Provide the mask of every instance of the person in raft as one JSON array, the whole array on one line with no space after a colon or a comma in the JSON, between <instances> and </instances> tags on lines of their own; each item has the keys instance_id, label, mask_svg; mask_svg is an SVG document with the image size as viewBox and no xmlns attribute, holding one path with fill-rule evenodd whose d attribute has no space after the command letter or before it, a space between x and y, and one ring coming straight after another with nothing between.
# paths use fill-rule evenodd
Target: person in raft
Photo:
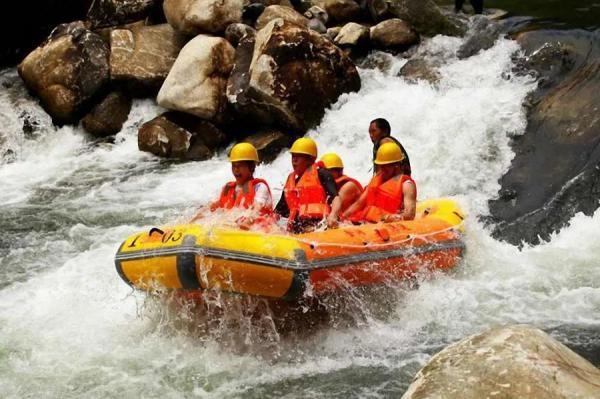
<instances>
[{"instance_id":1,"label":"person in raft","mask_svg":"<svg viewBox=\"0 0 600 399\"><path fill-rule=\"evenodd\" d=\"M325 218L328 225L332 227L336 225L338 215L331 213L331 208L336 209L340 207L336 184L332 174L319 163L315 163L317 156L317 145L311 138L300 138L294 142L290 150L293 170L288 176L280 199L275 208L275 213L280 216L288 218L287 230L293 233L299 233L313 231Z\"/></svg>"},{"instance_id":2,"label":"person in raft","mask_svg":"<svg viewBox=\"0 0 600 399\"><path fill-rule=\"evenodd\" d=\"M235 180L225 184L221 191L219 199L209 205L208 209L213 212L219 209L224 209L228 210L234 208L251 209L250 215L239 218L236 222L241 229L247 230L255 224L259 226L263 224L271 223L272 207L272 198L269 186L265 180L256 178L253 176L256 166L260 162L256 148L251 143L238 143L232 149L229 156L232 172ZM192 221L194 221L202 217L206 210L206 206L196 215Z\"/></svg>"},{"instance_id":3,"label":"person in raft","mask_svg":"<svg viewBox=\"0 0 600 399\"><path fill-rule=\"evenodd\" d=\"M376 154L375 164L379 166L379 171L372 179L366 189L355 203L350 206L343 214L343 218L358 222L369 222L373 223L384 222L392 222L404 220L411 220L415 219L417 189L416 185L410 176L404 173L404 155L400 147L394 143L389 142L381 145Z\"/></svg>"},{"instance_id":4,"label":"person in raft","mask_svg":"<svg viewBox=\"0 0 600 399\"><path fill-rule=\"evenodd\" d=\"M328 153L321 158L321 162L326 169L330 171L335 181L340 201L335 204L332 208L331 215L340 215L351 205L358 200L363 191L362 185L355 179L344 174L344 166L341 158L336 153ZM331 222L333 228L333 219Z\"/></svg>"},{"instance_id":5,"label":"person in raft","mask_svg":"<svg viewBox=\"0 0 600 399\"><path fill-rule=\"evenodd\" d=\"M382 144L391 142L399 146L404 157L403 164L403 173L410 176L411 172L410 160L406 151L400 142L395 138L391 136L391 127L388 121L382 118L378 118L370 122L368 131L372 142L373 142L373 161L375 161L376 155L378 150ZM374 172L377 173L377 165L375 163Z\"/></svg>"}]
</instances>

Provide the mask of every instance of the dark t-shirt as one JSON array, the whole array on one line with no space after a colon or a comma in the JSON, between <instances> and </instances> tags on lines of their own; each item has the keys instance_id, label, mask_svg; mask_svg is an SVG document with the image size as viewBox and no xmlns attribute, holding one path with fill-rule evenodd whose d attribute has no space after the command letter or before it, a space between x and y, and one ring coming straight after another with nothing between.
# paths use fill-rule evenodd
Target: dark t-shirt
<instances>
[{"instance_id":1,"label":"dark t-shirt","mask_svg":"<svg viewBox=\"0 0 600 399\"><path fill-rule=\"evenodd\" d=\"M336 185L335 180L329 170L322 168L318 168L318 174L319 180L325 191L327 197L326 202L330 205L333 200L338 194ZM285 199L285 191L283 191L280 199L275 208L276 213L283 217L289 217L290 211L287 203ZM299 178L297 178L296 183L298 182Z\"/></svg>"},{"instance_id":2,"label":"dark t-shirt","mask_svg":"<svg viewBox=\"0 0 600 399\"><path fill-rule=\"evenodd\" d=\"M399 141L395 138L391 136L386 136L381 138L378 142L374 144L373 151L373 161L375 161L377 151L381 145L384 139L390 139L397 144L400 148L405 157L402 163L404 167L404 174L411 176L411 167L409 158L407 153L405 149Z\"/></svg>"}]
</instances>

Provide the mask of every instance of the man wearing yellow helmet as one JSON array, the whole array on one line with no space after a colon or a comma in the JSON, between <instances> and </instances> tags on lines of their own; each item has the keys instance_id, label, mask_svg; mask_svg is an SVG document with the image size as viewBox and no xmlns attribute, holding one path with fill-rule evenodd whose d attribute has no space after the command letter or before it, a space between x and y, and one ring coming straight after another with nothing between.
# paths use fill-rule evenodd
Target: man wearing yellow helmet
<instances>
[{"instance_id":1,"label":"man wearing yellow helmet","mask_svg":"<svg viewBox=\"0 0 600 399\"><path fill-rule=\"evenodd\" d=\"M345 211L343 216L356 221L377 223L382 222L390 222L404 220L412 220L415 216L417 191L415 182L412 178L404 173L403 162L404 158L401 148L394 143L383 143L376 153L375 164L379 167L378 172L372 179L367 188L356 202Z\"/></svg>"},{"instance_id":2,"label":"man wearing yellow helmet","mask_svg":"<svg viewBox=\"0 0 600 399\"><path fill-rule=\"evenodd\" d=\"M407 175L411 176L411 170L410 161L407 152L399 141L395 138L391 136L391 127L388 121L382 118L377 118L370 122L369 129L368 129L370 137L374 145L373 150L373 161L375 161L376 155L378 150L382 144L390 142L394 143L399 146L404 157L402 162L403 172ZM374 171L377 172L378 166L376 163L375 166Z\"/></svg>"},{"instance_id":3,"label":"man wearing yellow helmet","mask_svg":"<svg viewBox=\"0 0 600 399\"><path fill-rule=\"evenodd\" d=\"M317 156L317 146L313 139L307 138L300 138L294 142L291 148L293 172L289 174L281 198L274 211L279 215L288 218L288 231L299 233L314 229L321 221L327 218L329 224L333 226L338 215L330 216L331 206L338 206L339 199L334 179L330 172L326 169L318 167L315 163Z\"/></svg>"},{"instance_id":4,"label":"man wearing yellow helmet","mask_svg":"<svg viewBox=\"0 0 600 399\"><path fill-rule=\"evenodd\" d=\"M272 199L268 183L262 179L254 178L253 174L255 170L256 165L259 161L257 150L251 143L239 143L234 146L231 151L229 157L232 170L235 180L226 184L221 191L219 199L210 205L210 210L239 208L246 209L254 209L255 215L238 219L238 224L241 229L249 229L251 225L259 221L264 221L266 217L272 214ZM193 219L195 220L201 217L203 213L202 211Z\"/></svg>"},{"instance_id":5,"label":"man wearing yellow helmet","mask_svg":"<svg viewBox=\"0 0 600 399\"><path fill-rule=\"evenodd\" d=\"M363 191L363 187L357 180L345 175L344 174L344 166L341 158L336 153L328 153L321 158L321 162L326 169L330 171L335 180L338 192L338 196L340 197L339 207L332 207L331 215L338 215L342 213L359 198Z\"/></svg>"}]
</instances>

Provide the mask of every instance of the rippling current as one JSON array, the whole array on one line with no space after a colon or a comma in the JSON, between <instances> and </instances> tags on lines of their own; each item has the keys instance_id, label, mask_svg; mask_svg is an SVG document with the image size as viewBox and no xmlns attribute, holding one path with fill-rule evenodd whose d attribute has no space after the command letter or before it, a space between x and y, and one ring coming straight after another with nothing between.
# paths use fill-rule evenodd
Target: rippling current
<instances>
[{"instance_id":1,"label":"rippling current","mask_svg":"<svg viewBox=\"0 0 600 399\"><path fill-rule=\"evenodd\" d=\"M497 181L511 163L510 137L524 133L526 121L522 103L537 82L511 74L511 56L521 50L515 42L501 39L492 48L464 61L453 56L462 41L441 36L430 40L419 50L426 57L442 61L440 85L410 84L395 74L406 60L378 54L389 65L385 72L362 68L362 91L342 96L310 135L318 141L321 151L336 151L344 158L347 172L365 182L370 174L371 144L366 133L369 120L385 116L410 154L420 198L451 196L468 212L465 258L452 273L422 277L417 287L391 286L374 293L352 292L346 297L323 304L329 313L324 323L301 314L297 316L315 328L298 325L281 332L272 320L273 310L262 300L243 298L213 298L221 317L197 317L192 310L176 309L131 290L117 275L112 259L119 244L128 235L151 226L185 221L199 205L216 197L222 184L231 177L225 151L205 162L171 163L137 151L137 127L163 111L149 101L136 101L128 121L114 143L95 142L78 127L54 128L46 115L26 93L13 69L0 73L0 295L0 398L44 397L128 397L167 398L190 397L327 397L399 397L432 354L465 336L493 326L511 323L527 323L542 328L598 365L600 361L600 211L591 217L579 215L547 244L520 249L494 240L477 218L487 213L487 202L499 189ZM273 164L259 167L256 175L267 178L278 197L290 164L289 155L282 153Z\"/></svg>"}]
</instances>

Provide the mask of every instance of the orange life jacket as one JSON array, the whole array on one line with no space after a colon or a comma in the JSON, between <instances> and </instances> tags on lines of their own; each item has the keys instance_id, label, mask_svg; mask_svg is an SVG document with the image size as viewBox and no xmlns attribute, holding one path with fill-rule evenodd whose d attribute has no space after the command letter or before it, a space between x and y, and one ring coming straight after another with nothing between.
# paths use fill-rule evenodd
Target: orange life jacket
<instances>
[{"instance_id":1,"label":"orange life jacket","mask_svg":"<svg viewBox=\"0 0 600 399\"><path fill-rule=\"evenodd\" d=\"M288 177L284 189L284 196L290 212L289 219L290 224L298 218L303 219L323 219L329 214L330 208L327 202L327 197L326 192L321 184L318 173L318 169L316 165L312 165L306 170L297 183L294 171Z\"/></svg>"},{"instance_id":2,"label":"orange life jacket","mask_svg":"<svg viewBox=\"0 0 600 399\"><path fill-rule=\"evenodd\" d=\"M252 179L242 187L242 192L236 193L236 183L235 181L227 183L223 188L219 200L211 206L211 210L222 209L242 208L246 209L251 207L254 203L254 199L256 191L255 188L258 183L264 183L270 195L270 189L267 182L262 179ZM260 210L262 215L272 212L272 205L269 204Z\"/></svg>"},{"instance_id":3,"label":"orange life jacket","mask_svg":"<svg viewBox=\"0 0 600 399\"><path fill-rule=\"evenodd\" d=\"M381 174L376 174L367 187L367 198L365 207L355 219L376 223L380 222L383 216L390 214L398 214L403 208L404 203L403 192L403 185L406 181L410 181L414 184L416 189L416 185L413 179L409 176L402 174L383 182Z\"/></svg>"},{"instance_id":4,"label":"orange life jacket","mask_svg":"<svg viewBox=\"0 0 600 399\"><path fill-rule=\"evenodd\" d=\"M342 188L346 183L351 182L355 184L359 188L359 192L357 194L354 198L349 198L345 199L341 209L342 212L346 210L351 205L355 202L363 191L364 190L362 186L356 179L343 175L335 180L337 188L339 193Z\"/></svg>"}]
</instances>

